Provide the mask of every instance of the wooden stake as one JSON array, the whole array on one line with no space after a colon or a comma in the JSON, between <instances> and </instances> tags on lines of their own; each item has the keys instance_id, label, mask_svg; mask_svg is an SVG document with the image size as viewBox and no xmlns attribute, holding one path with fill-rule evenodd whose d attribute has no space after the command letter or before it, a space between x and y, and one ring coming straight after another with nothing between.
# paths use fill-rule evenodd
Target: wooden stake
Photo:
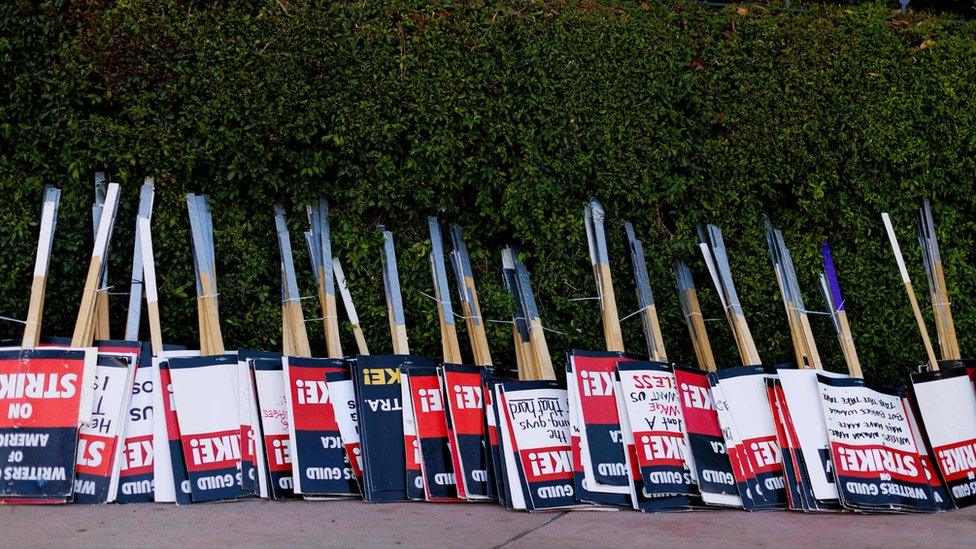
<instances>
[{"instance_id":1,"label":"wooden stake","mask_svg":"<svg viewBox=\"0 0 976 549\"><path fill-rule=\"evenodd\" d=\"M380 229L384 238L384 244L382 260L384 284L391 330L392 345L394 354L409 355L409 347L405 323L405 318L397 266L392 232L386 230L381 225Z\"/></svg>"},{"instance_id":2,"label":"wooden stake","mask_svg":"<svg viewBox=\"0 0 976 549\"><path fill-rule=\"evenodd\" d=\"M651 288L643 249L642 242L636 238L635 232L631 223L627 222L625 228L630 249L630 257L643 327L649 355L652 361L667 362L667 358L663 342L663 338Z\"/></svg>"},{"instance_id":3,"label":"wooden stake","mask_svg":"<svg viewBox=\"0 0 976 549\"><path fill-rule=\"evenodd\" d=\"M838 338L851 377L864 378L860 365L846 313L846 309L839 282L828 244L824 243L821 248L824 264L824 271L820 277L822 292L836 330Z\"/></svg>"},{"instance_id":4,"label":"wooden stake","mask_svg":"<svg viewBox=\"0 0 976 549\"><path fill-rule=\"evenodd\" d=\"M111 340L110 332L109 317L108 272L106 264L102 270L102 277L98 293L96 297L96 304L94 338L100 340ZM92 210L93 224L93 234L97 235L98 229L103 211L106 196L105 172L96 172L94 189L95 199Z\"/></svg>"},{"instance_id":5,"label":"wooden stake","mask_svg":"<svg viewBox=\"0 0 976 549\"><path fill-rule=\"evenodd\" d=\"M332 262L336 284L342 297L347 316L351 324L358 350L360 355L369 355L369 351L359 320L356 310L353 303L351 294L346 282L343 270L338 259L333 257Z\"/></svg>"},{"instance_id":6,"label":"wooden stake","mask_svg":"<svg viewBox=\"0 0 976 549\"><path fill-rule=\"evenodd\" d=\"M324 333L328 356L332 358L340 358L344 356L341 345L335 294L334 268L332 264L333 258L331 246L331 231L329 223L329 205L325 199L319 199L318 204L307 207L308 218L311 226L310 232L305 234L309 242L309 249L317 284L317 292L322 312Z\"/></svg>"},{"instance_id":7,"label":"wooden stake","mask_svg":"<svg viewBox=\"0 0 976 549\"><path fill-rule=\"evenodd\" d=\"M699 367L707 371L716 371L716 364L707 333L691 271L684 262L679 260L676 264L675 271L681 307L694 348Z\"/></svg>"},{"instance_id":8,"label":"wooden stake","mask_svg":"<svg viewBox=\"0 0 976 549\"><path fill-rule=\"evenodd\" d=\"M283 340L290 344L291 356L304 357L311 357L311 352L301 304L301 297L297 285L297 280L289 231L285 211L281 205L274 205L275 223L279 247L282 270L282 298L283 320L286 327L283 333Z\"/></svg>"},{"instance_id":9,"label":"wooden stake","mask_svg":"<svg viewBox=\"0 0 976 549\"><path fill-rule=\"evenodd\" d=\"M154 196L154 185L152 177L146 177L141 189L137 218L136 238L134 239L131 284L130 288L127 320L124 338L130 341L138 341L140 328L142 299L144 291L144 284L143 277L144 273L143 260L144 262L138 225L141 219L151 219Z\"/></svg>"},{"instance_id":10,"label":"wooden stake","mask_svg":"<svg viewBox=\"0 0 976 549\"><path fill-rule=\"evenodd\" d=\"M443 249L443 242L438 219L434 217L428 217L428 223L432 247L429 257L430 260L439 320L441 330L443 362L453 364L461 364L462 360L455 325L454 315L448 285L445 259Z\"/></svg>"},{"instance_id":11,"label":"wooden stake","mask_svg":"<svg viewBox=\"0 0 976 549\"><path fill-rule=\"evenodd\" d=\"M208 197L204 195L195 195L191 193L186 196L193 243L195 272L197 280L198 308L202 355L206 356L223 354L225 352L220 325L218 307L218 296L216 280L216 267L212 216Z\"/></svg>"},{"instance_id":12,"label":"wooden stake","mask_svg":"<svg viewBox=\"0 0 976 549\"><path fill-rule=\"evenodd\" d=\"M925 200L918 213L918 239L922 249L923 263L925 269L941 355L943 359L952 360L961 360L961 353L958 345L952 313L946 285L935 225L929 201Z\"/></svg>"},{"instance_id":13,"label":"wooden stake","mask_svg":"<svg viewBox=\"0 0 976 549\"><path fill-rule=\"evenodd\" d=\"M118 184L114 183L108 185L104 206L96 235L89 267L86 277L85 285L75 325L71 347L87 347L92 344L95 334L95 314L97 297L102 285L102 277L118 206L120 190Z\"/></svg>"},{"instance_id":14,"label":"wooden stake","mask_svg":"<svg viewBox=\"0 0 976 549\"><path fill-rule=\"evenodd\" d=\"M895 256L896 262L914 314L923 342L931 368L935 371L939 370L938 364L931 341L928 334L920 308L905 265L904 260L888 213L882 213L882 217L892 250Z\"/></svg>"},{"instance_id":15,"label":"wooden stake","mask_svg":"<svg viewBox=\"0 0 976 549\"><path fill-rule=\"evenodd\" d=\"M141 264L143 271L142 279L144 283L151 344L154 356L158 356L163 350L160 315L159 311L153 247L150 229L150 218L140 216L137 221L138 238L140 245Z\"/></svg>"},{"instance_id":16,"label":"wooden stake","mask_svg":"<svg viewBox=\"0 0 976 549\"><path fill-rule=\"evenodd\" d=\"M455 275L456 283L476 365L492 365L492 361L472 270L469 255L464 241L462 228L455 224L451 229L453 249L451 253L451 262Z\"/></svg>"},{"instance_id":17,"label":"wooden stake","mask_svg":"<svg viewBox=\"0 0 976 549\"><path fill-rule=\"evenodd\" d=\"M47 279L60 201L60 189L49 186L45 186L34 272L25 329L22 341L22 349L33 349L39 345Z\"/></svg>"},{"instance_id":18,"label":"wooden stake","mask_svg":"<svg viewBox=\"0 0 976 549\"><path fill-rule=\"evenodd\" d=\"M599 201L592 198L584 212L590 255L600 301L602 319L607 350L614 352L623 352L624 348L622 335L609 264L606 234L604 225L605 217L605 212Z\"/></svg>"},{"instance_id":19,"label":"wooden stake","mask_svg":"<svg viewBox=\"0 0 976 549\"><path fill-rule=\"evenodd\" d=\"M555 375L539 312L531 286L529 274L524 264L519 260L515 251L506 247L503 251L503 269L511 270L514 277L514 286L518 296L518 302L521 306L520 317L524 319L529 346L528 347L531 358L527 365L531 380L555 380Z\"/></svg>"}]
</instances>

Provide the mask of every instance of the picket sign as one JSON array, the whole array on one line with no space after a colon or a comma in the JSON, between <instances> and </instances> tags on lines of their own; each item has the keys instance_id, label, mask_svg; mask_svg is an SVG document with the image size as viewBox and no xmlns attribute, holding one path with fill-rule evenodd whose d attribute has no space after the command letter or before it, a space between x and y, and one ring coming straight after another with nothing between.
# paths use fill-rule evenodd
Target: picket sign
<instances>
[{"instance_id":1,"label":"picket sign","mask_svg":"<svg viewBox=\"0 0 976 549\"><path fill-rule=\"evenodd\" d=\"M491 464L491 444L486 426L486 408L482 383L484 366L443 364L439 369L446 407L449 445L458 496L471 501L479 501L496 499L494 487L490 474Z\"/></svg>"},{"instance_id":2,"label":"picket sign","mask_svg":"<svg viewBox=\"0 0 976 549\"><path fill-rule=\"evenodd\" d=\"M404 402L401 390L401 367L415 363L433 363L420 358L401 355L372 355L357 357L350 366L355 392L363 470L362 494L366 502L407 501L407 483L406 448L404 442ZM411 485L417 487L417 476Z\"/></svg>"},{"instance_id":3,"label":"picket sign","mask_svg":"<svg viewBox=\"0 0 976 549\"><path fill-rule=\"evenodd\" d=\"M153 392L153 444L155 451L153 467L154 487L154 501L158 503L190 504L190 485L183 454L179 422L169 364L171 358L199 356L199 351L191 350L159 351L153 359L153 381L156 388Z\"/></svg>"},{"instance_id":4,"label":"picket sign","mask_svg":"<svg viewBox=\"0 0 976 549\"><path fill-rule=\"evenodd\" d=\"M907 411L908 421L915 439L916 446L919 451L920 465L926 477L933 496L933 502L937 511L947 511L955 508L952 498L937 469L932 463L931 455L928 447L929 443L920 425L920 415L917 404L913 402L914 396L910 390L906 390L901 396L903 405Z\"/></svg>"},{"instance_id":5,"label":"picket sign","mask_svg":"<svg viewBox=\"0 0 976 549\"><path fill-rule=\"evenodd\" d=\"M517 494L515 507L519 509L519 502L529 511L535 511L578 507L572 483L572 463L569 432L569 409L566 390L551 381L520 381L497 384L496 389L500 426L504 427L503 443L509 482L513 495Z\"/></svg>"},{"instance_id":6,"label":"picket sign","mask_svg":"<svg viewBox=\"0 0 976 549\"><path fill-rule=\"evenodd\" d=\"M0 501L11 503L25 502L64 503L72 498L80 429L89 424L92 410L97 354L94 348L42 349L0 349L0 380L7 389L0 393L0 437L5 449L0 455Z\"/></svg>"},{"instance_id":7,"label":"picket sign","mask_svg":"<svg viewBox=\"0 0 976 549\"><path fill-rule=\"evenodd\" d=\"M119 482L121 447L124 441L124 429L132 394L133 382L138 365L140 345L136 342L114 341L97 341L98 356L93 384L94 390L90 420L79 430L79 446L76 462L76 480L74 488L74 502L79 503L95 504L115 501Z\"/></svg>"},{"instance_id":8,"label":"picket sign","mask_svg":"<svg viewBox=\"0 0 976 549\"><path fill-rule=\"evenodd\" d=\"M872 389L858 378L834 378L820 375L818 379L835 477L841 504L848 509L866 511L884 511L929 512L938 510L929 483L920 464L920 456L908 417L908 412L899 396Z\"/></svg>"},{"instance_id":9,"label":"picket sign","mask_svg":"<svg viewBox=\"0 0 976 549\"><path fill-rule=\"evenodd\" d=\"M416 428L416 442L423 498L427 501L448 501L457 500L458 494L453 467L443 392L437 366L412 364L401 368L401 380L409 389L408 395L409 399L404 401L404 407L411 406Z\"/></svg>"},{"instance_id":10,"label":"picket sign","mask_svg":"<svg viewBox=\"0 0 976 549\"><path fill-rule=\"evenodd\" d=\"M355 473L348 460L332 401L332 396L327 379L328 374L348 371L342 359L318 359L285 356L282 360L286 388L285 395L287 401L289 446L291 453L294 492L308 498L357 496L359 492Z\"/></svg>"},{"instance_id":11,"label":"picket sign","mask_svg":"<svg viewBox=\"0 0 976 549\"><path fill-rule=\"evenodd\" d=\"M260 429L261 453L264 462L268 497L275 500L294 498L292 448L290 443L289 428L291 421L288 411L287 390L283 368L282 357L261 357L248 360L253 375Z\"/></svg>"},{"instance_id":12,"label":"picket sign","mask_svg":"<svg viewBox=\"0 0 976 549\"><path fill-rule=\"evenodd\" d=\"M688 437L688 446L692 456L689 462L694 468L700 494L704 503L710 505L737 507L743 507L743 499L740 495L737 481L739 473L733 466L727 441L731 435L724 434L719 419L713 394L710 388L708 375L705 371L686 368L674 367L675 382L679 388L681 411Z\"/></svg>"},{"instance_id":13,"label":"picket sign","mask_svg":"<svg viewBox=\"0 0 976 549\"><path fill-rule=\"evenodd\" d=\"M925 372L912 375L912 392L921 420L922 431L931 448L931 454L940 475L956 508L966 507L976 503L976 396L966 368L957 366L943 369L937 372Z\"/></svg>"},{"instance_id":14,"label":"picket sign","mask_svg":"<svg viewBox=\"0 0 976 549\"><path fill-rule=\"evenodd\" d=\"M269 460L265 448L262 419L265 417L258 401L256 374L258 361L268 361L261 363L273 366L281 362L281 355L271 352L242 349L238 351L238 382L239 396L238 415L240 424L241 448L241 484L242 490L263 498L272 497L268 465ZM275 419L272 415L268 420Z\"/></svg>"},{"instance_id":15,"label":"picket sign","mask_svg":"<svg viewBox=\"0 0 976 549\"><path fill-rule=\"evenodd\" d=\"M153 438L154 390L152 351L149 343L141 343L133 381L131 388L131 396L124 420L122 444L120 448L118 486L115 496L115 501L122 503L154 502L153 473L156 452Z\"/></svg>"},{"instance_id":16,"label":"picket sign","mask_svg":"<svg viewBox=\"0 0 976 549\"><path fill-rule=\"evenodd\" d=\"M497 385L504 382L514 381L518 379L518 372L509 370L502 367L486 367L481 370L481 383L485 415L485 427L489 466L488 492L490 496L497 499L499 503L509 509L514 509L511 492L508 480L508 471L502 442L503 430L501 426L497 400L495 397Z\"/></svg>"}]
</instances>

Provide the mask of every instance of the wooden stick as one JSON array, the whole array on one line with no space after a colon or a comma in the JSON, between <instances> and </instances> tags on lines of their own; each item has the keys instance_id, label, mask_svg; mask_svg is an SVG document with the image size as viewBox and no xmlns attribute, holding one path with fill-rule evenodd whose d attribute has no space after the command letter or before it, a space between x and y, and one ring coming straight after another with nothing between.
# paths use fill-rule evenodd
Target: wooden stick
<instances>
[{"instance_id":1,"label":"wooden stick","mask_svg":"<svg viewBox=\"0 0 976 549\"><path fill-rule=\"evenodd\" d=\"M453 309L448 284L442 237L439 222L436 217L428 217L428 225L431 238L432 249L429 256L434 284L434 292L441 331L443 362L453 364L462 364L462 359L455 324Z\"/></svg>"},{"instance_id":2,"label":"wooden stick","mask_svg":"<svg viewBox=\"0 0 976 549\"><path fill-rule=\"evenodd\" d=\"M223 354L225 350L223 342L219 318L212 216L208 196L190 193L186 196L193 243L195 272L197 280L198 304L198 314L201 342L201 353L205 356Z\"/></svg>"},{"instance_id":3,"label":"wooden stick","mask_svg":"<svg viewBox=\"0 0 976 549\"><path fill-rule=\"evenodd\" d=\"M160 314L159 310L153 248L149 218L140 216L137 222L138 238L140 245L141 264L143 269L143 279L145 290L151 344L154 356L158 356L163 350Z\"/></svg>"},{"instance_id":4,"label":"wooden stick","mask_svg":"<svg viewBox=\"0 0 976 549\"><path fill-rule=\"evenodd\" d=\"M512 269L514 273L516 290L519 296L518 300L522 307L521 316L526 324L532 359L529 370L533 380L555 380L555 375L551 358L533 291L532 291L529 273L524 264L519 260L515 251L507 247L503 252L503 269Z\"/></svg>"},{"instance_id":5,"label":"wooden stick","mask_svg":"<svg viewBox=\"0 0 976 549\"><path fill-rule=\"evenodd\" d=\"M391 330L392 345L394 354L409 355L409 346L405 323L405 318L392 233L381 226L380 229L384 238L384 244L382 260L384 284Z\"/></svg>"},{"instance_id":6,"label":"wooden stick","mask_svg":"<svg viewBox=\"0 0 976 549\"><path fill-rule=\"evenodd\" d=\"M154 196L154 185L152 177L146 177L140 191L140 199L138 208L136 238L134 239L131 282L129 296L127 322L124 336L126 340L135 341L139 339L142 300L144 291L144 280L143 256L138 226L141 219L151 219Z\"/></svg>"},{"instance_id":7,"label":"wooden stick","mask_svg":"<svg viewBox=\"0 0 976 549\"><path fill-rule=\"evenodd\" d=\"M626 222L625 227L630 249L630 257L643 327L649 356L652 360L660 362L668 362L663 342L663 338L651 288L642 243L637 239L632 223Z\"/></svg>"},{"instance_id":8,"label":"wooden stick","mask_svg":"<svg viewBox=\"0 0 976 549\"><path fill-rule=\"evenodd\" d=\"M103 269L101 284L96 300L95 325L95 339L102 340L110 340L109 313L108 277L107 264ZM93 234L97 234L104 206L106 191L105 172L96 172L94 185L95 201L92 208Z\"/></svg>"},{"instance_id":9,"label":"wooden stick","mask_svg":"<svg viewBox=\"0 0 976 549\"><path fill-rule=\"evenodd\" d=\"M295 269L289 231L285 211L281 205L274 205L275 223L279 247L282 270L282 299L283 321L287 327L282 338L290 343L291 356L310 357L311 353L301 303L301 297L297 285L297 277Z\"/></svg>"},{"instance_id":10,"label":"wooden stick","mask_svg":"<svg viewBox=\"0 0 976 549\"><path fill-rule=\"evenodd\" d=\"M600 300L601 313L607 350L617 352L624 351L623 340L609 265L607 241L604 223L605 219L605 212L600 202L592 198L584 211L584 215L591 260Z\"/></svg>"},{"instance_id":11,"label":"wooden stick","mask_svg":"<svg viewBox=\"0 0 976 549\"><path fill-rule=\"evenodd\" d=\"M691 271L685 263L679 260L675 269L681 307L686 322L696 355L699 367L707 371L715 371L717 368L705 325Z\"/></svg>"},{"instance_id":12,"label":"wooden stick","mask_svg":"<svg viewBox=\"0 0 976 549\"><path fill-rule=\"evenodd\" d=\"M456 283L474 357L476 365L492 365L492 361L485 328L482 316L469 255L464 241L462 228L455 223L451 229L451 234L453 249L451 253L451 262L455 275Z\"/></svg>"},{"instance_id":13,"label":"wooden stick","mask_svg":"<svg viewBox=\"0 0 976 549\"><path fill-rule=\"evenodd\" d=\"M935 355L914 290L912 286L896 236L888 213L882 213L882 217L892 250L895 256L896 262L914 314L923 342L931 368L936 371L939 370L938 362Z\"/></svg>"},{"instance_id":14,"label":"wooden stick","mask_svg":"<svg viewBox=\"0 0 976 549\"><path fill-rule=\"evenodd\" d=\"M33 349L39 345L48 273L57 221L60 199L60 189L50 186L45 186L34 272L25 329L22 341L22 349Z\"/></svg>"},{"instance_id":15,"label":"wooden stick","mask_svg":"<svg viewBox=\"0 0 976 549\"><path fill-rule=\"evenodd\" d=\"M716 289L719 294L744 365L760 365L761 361L742 309L732 278L728 258L721 231L718 227L709 224L706 228L699 227L700 246L709 271L716 285Z\"/></svg>"},{"instance_id":16,"label":"wooden stick","mask_svg":"<svg viewBox=\"0 0 976 549\"><path fill-rule=\"evenodd\" d=\"M334 269L332 264L333 258L331 244L331 231L329 223L329 204L324 198L319 200L318 204L307 207L308 218L311 226L311 230L306 237L310 238L309 249L317 284L317 292L322 312L324 333L328 356L332 358L340 358L344 356L341 345L336 303Z\"/></svg>"},{"instance_id":17,"label":"wooden stick","mask_svg":"<svg viewBox=\"0 0 976 549\"><path fill-rule=\"evenodd\" d=\"M102 277L118 206L120 189L118 184L114 183L108 185L104 206L96 235L89 267L86 277L85 285L71 343L72 347L87 347L92 344L95 334L95 316L97 296L102 285Z\"/></svg>"},{"instance_id":18,"label":"wooden stick","mask_svg":"<svg viewBox=\"0 0 976 549\"><path fill-rule=\"evenodd\" d=\"M918 213L918 239L922 249L923 263L927 278L940 350L942 357L949 360L959 360L961 356L957 338L946 285L935 225L929 201L925 200Z\"/></svg>"},{"instance_id":19,"label":"wooden stick","mask_svg":"<svg viewBox=\"0 0 976 549\"><path fill-rule=\"evenodd\" d=\"M821 289L837 333L838 339L851 377L864 378L846 314L846 309L840 288L839 281L828 245L825 241L821 248L824 265L824 272L820 275Z\"/></svg>"},{"instance_id":20,"label":"wooden stick","mask_svg":"<svg viewBox=\"0 0 976 549\"><path fill-rule=\"evenodd\" d=\"M360 355L369 355L369 351L352 298L350 291L347 285L343 270L338 259L333 256L332 263L336 284L342 297L347 316L351 324L356 343Z\"/></svg>"}]
</instances>

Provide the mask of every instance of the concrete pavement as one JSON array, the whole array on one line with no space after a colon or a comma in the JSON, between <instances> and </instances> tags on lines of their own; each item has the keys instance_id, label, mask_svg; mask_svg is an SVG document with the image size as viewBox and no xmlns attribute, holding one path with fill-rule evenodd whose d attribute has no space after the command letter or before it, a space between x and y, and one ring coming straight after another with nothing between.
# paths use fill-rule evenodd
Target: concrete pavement
<instances>
[{"instance_id":1,"label":"concrete pavement","mask_svg":"<svg viewBox=\"0 0 976 549\"><path fill-rule=\"evenodd\" d=\"M412 547L547 547L572 548L672 546L687 547L791 546L798 547L972 547L976 538L976 508L935 515L899 515L865 516L849 514L816 515L788 512L707 511L691 513L646 515L632 511L550 513L536 514L509 512L494 504L433 504L415 503L375 505L355 501L279 502L253 501L179 507L161 504L90 506L0 506L0 547L133 547L148 546L219 547L244 544L257 546Z\"/></svg>"}]
</instances>

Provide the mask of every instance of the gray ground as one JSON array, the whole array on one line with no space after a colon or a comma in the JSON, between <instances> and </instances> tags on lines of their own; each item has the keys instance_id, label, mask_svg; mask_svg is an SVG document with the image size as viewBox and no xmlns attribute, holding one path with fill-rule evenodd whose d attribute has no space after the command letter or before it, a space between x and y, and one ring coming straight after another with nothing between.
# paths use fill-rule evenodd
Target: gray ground
<instances>
[{"instance_id":1,"label":"gray ground","mask_svg":"<svg viewBox=\"0 0 976 549\"><path fill-rule=\"evenodd\" d=\"M748 513L743 511L712 511L691 513L647 515L635 512L583 512L535 514L512 512L491 504L428 504L420 503L373 505L356 501L276 502L254 501L180 507L158 504L118 506L0 506L0 547L48 546L97 547L181 546L190 547L315 545L319 546L486 547L590 547L626 546L631 549L649 546L696 547L782 546L919 548L976 545L976 508L927 516L830 514L810 515L793 512Z\"/></svg>"}]
</instances>

